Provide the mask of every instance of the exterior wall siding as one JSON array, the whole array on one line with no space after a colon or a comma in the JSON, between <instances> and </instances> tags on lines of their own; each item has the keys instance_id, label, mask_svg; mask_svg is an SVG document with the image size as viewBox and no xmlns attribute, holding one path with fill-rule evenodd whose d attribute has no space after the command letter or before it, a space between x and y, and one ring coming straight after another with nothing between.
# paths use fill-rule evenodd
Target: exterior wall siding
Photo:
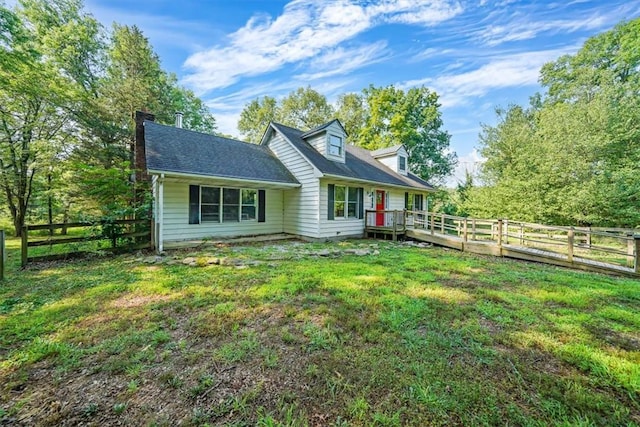
<instances>
[{"instance_id":1,"label":"exterior wall siding","mask_svg":"<svg viewBox=\"0 0 640 427\"><path fill-rule=\"evenodd\" d=\"M363 202L365 211L375 209L373 205L372 198L368 195L377 190L384 190L388 192L388 210L404 210L404 190L381 186L364 185L347 181L331 180L322 179L320 183L320 238L353 237L363 236L364 232L364 227L365 223L364 219L340 219L328 220L328 184L341 185L355 187L364 187L364 193Z\"/></svg>"},{"instance_id":2,"label":"exterior wall siding","mask_svg":"<svg viewBox=\"0 0 640 427\"><path fill-rule=\"evenodd\" d=\"M319 238L319 203L318 190L319 180L315 175L314 169L302 155L298 152L279 133L274 133L274 137L267 144L272 151L302 185L301 187L285 191L284 196L283 214L284 232L312 238Z\"/></svg>"},{"instance_id":3,"label":"exterior wall siding","mask_svg":"<svg viewBox=\"0 0 640 427\"><path fill-rule=\"evenodd\" d=\"M283 193L291 190L280 190L266 189L265 197L266 201L265 222L260 224L257 220L252 221L230 222L215 223L211 222L202 222L198 224L189 224L189 185L222 186L226 185L213 181L188 183L171 181L167 178L164 183L163 224L162 236L164 241L176 241L198 239L213 237L232 237L246 235L271 234L284 232L282 210L284 197ZM259 189L259 187L244 187Z\"/></svg>"}]
</instances>

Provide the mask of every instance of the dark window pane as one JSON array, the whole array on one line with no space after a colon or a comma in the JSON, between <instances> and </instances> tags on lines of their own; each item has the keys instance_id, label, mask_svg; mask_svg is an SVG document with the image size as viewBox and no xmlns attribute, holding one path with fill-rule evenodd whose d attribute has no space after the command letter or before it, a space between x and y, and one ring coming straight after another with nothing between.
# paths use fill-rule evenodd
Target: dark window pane
<instances>
[{"instance_id":1,"label":"dark window pane","mask_svg":"<svg viewBox=\"0 0 640 427\"><path fill-rule=\"evenodd\" d=\"M223 222L238 222L239 220L239 206L237 205L223 205Z\"/></svg>"},{"instance_id":2,"label":"dark window pane","mask_svg":"<svg viewBox=\"0 0 640 427\"><path fill-rule=\"evenodd\" d=\"M336 199L335 206L335 216L336 218L340 217L344 218L345 214L345 202L343 201L337 201Z\"/></svg>"},{"instance_id":3,"label":"dark window pane","mask_svg":"<svg viewBox=\"0 0 640 427\"><path fill-rule=\"evenodd\" d=\"M254 220L256 217L256 207L254 206L247 206L243 205L242 208L242 215L241 219L244 220Z\"/></svg>"},{"instance_id":4,"label":"dark window pane","mask_svg":"<svg viewBox=\"0 0 640 427\"><path fill-rule=\"evenodd\" d=\"M348 205L348 218L356 218L357 216L357 202L349 202Z\"/></svg>"},{"instance_id":5,"label":"dark window pane","mask_svg":"<svg viewBox=\"0 0 640 427\"><path fill-rule=\"evenodd\" d=\"M225 205L230 204L234 205L238 205L240 200L240 190L236 189L232 189L224 188L223 191L223 204Z\"/></svg>"},{"instance_id":6,"label":"dark window pane","mask_svg":"<svg viewBox=\"0 0 640 427\"><path fill-rule=\"evenodd\" d=\"M256 204L256 200L257 194L256 190L249 190L243 189L242 192L242 204L245 205L254 205Z\"/></svg>"},{"instance_id":7,"label":"dark window pane","mask_svg":"<svg viewBox=\"0 0 640 427\"><path fill-rule=\"evenodd\" d=\"M219 205L204 205L204 203L201 207L201 221L206 222L219 222Z\"/></svg>"},{"instance_id":8,"label":"dark window pane","mask_svg":"<svg viewBox=\"0 0 640 427\"><path fill-rule=\"evenodd\" d=\"M201 203L213 203L218 204L220 200L220 188L216 187L201 187Z\"/></svg>"},{"instance_id":9,"label":"dark window pane","mask_svg":"<svg viewBox=\"0 0 640 427\"><path fill-rule=\"evenodd\" d=\"M348 192L348 201L351 202L357 202L357 188L351 187L349 187Z\"/></svg>"},{"instance_id":10,"label":"dark window pane","mask_svg":"<svg viewBox=\"0 0 640 427\"><path fill-rule=\"evenodd\" d=\"M346 196L345 187L336 185L335 188L335 201L342 201L342 202L346 201L345 196Z\"/></svg>"}]
</instances>

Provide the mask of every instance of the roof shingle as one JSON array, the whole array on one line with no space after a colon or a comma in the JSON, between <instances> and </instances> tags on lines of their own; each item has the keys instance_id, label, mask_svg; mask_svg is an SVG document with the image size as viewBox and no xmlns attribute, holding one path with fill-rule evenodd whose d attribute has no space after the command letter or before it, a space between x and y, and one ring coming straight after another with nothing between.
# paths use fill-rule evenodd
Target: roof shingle
<instances>
[{"instance_id":1,"label":"roof shingle","mask_svg":"<svg viewBox=\"0 0 640 427\"><path fill-rule=\"evenodd\" d=\"M345 163L334 162L326 158L307 142L303 138L305 132L277 123L272 123L275 129L281 133L321 172L325 174L360 180L406 187L418 188L424 190L432 190L432 186L420 178L410 173L405 177L393 171L383 164L375 159L368 150L351 145L346 145L346 152Z\"/></svg>"},{"instance_id":2,"label":"roof shingle","mask_svg":"<svg viewBox=\"0 0 640 427\"><path fill-rule=\"evenodd\" d=\"M159 124L151 121L144 121L147 169L156 171L181 173L206 176L215 176L227 178L293 184L298 184L297 180L267 147L217 136Z\"/></svg>"}]
</instances>

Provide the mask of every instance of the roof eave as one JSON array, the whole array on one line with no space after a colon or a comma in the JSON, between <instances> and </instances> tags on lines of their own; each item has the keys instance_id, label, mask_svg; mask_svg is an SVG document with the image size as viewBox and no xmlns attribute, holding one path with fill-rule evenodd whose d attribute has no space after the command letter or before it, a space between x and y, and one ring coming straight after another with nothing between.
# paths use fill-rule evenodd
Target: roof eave
<instances>
[{"instance_id":1,"label":"roof eave","mask_svg":"<svg viewBox=\"0 0 640 427\"><path fill-rule=\"evenodd\" d=\"M149 175L162 175L166 178L174 177L179 178L213 179L217 180L233 182L241 184L255 184L272 186L286 188L297 188L302 185L299 183L294 183L278 181L251 179L230 176L214 175L190 173L152 169L148 169L147 171Z\"/></svg>"},{"instance_id":2,"label":"roof eave","mask_svg":"<svg viewBox=\"0 0 640 427\"><path fill-rule=\"evenodd\" d=\"M427 192L431 192L436 191L432 188L420 187L409 185L404 185L394 184L377 181L368 180L359 178L355 178L347 176L332 174L326 174L325 172L324 177L327 178L331 178L351 181L364 183L376 185L385 186L396 188L408 189L417 190L421 190Z\"/></svg>"}]
</instances>

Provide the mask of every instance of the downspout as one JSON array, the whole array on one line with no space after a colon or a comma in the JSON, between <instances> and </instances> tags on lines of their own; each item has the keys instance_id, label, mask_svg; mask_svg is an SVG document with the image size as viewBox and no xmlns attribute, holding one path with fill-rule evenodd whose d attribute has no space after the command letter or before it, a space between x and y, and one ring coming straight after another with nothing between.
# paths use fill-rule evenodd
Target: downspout
<instances>
[{"instance_id":1,"label":"downspout","mask_svg":"<svg viewBox=\"0 0 640 427\"><path fill-rule=\"evenodd\" d=\"M163 253L163 235L164 209L164 181L165 175L161 174L158 180L158 238L157 249L159 253Z\"/></svg>"}]
</instances>

